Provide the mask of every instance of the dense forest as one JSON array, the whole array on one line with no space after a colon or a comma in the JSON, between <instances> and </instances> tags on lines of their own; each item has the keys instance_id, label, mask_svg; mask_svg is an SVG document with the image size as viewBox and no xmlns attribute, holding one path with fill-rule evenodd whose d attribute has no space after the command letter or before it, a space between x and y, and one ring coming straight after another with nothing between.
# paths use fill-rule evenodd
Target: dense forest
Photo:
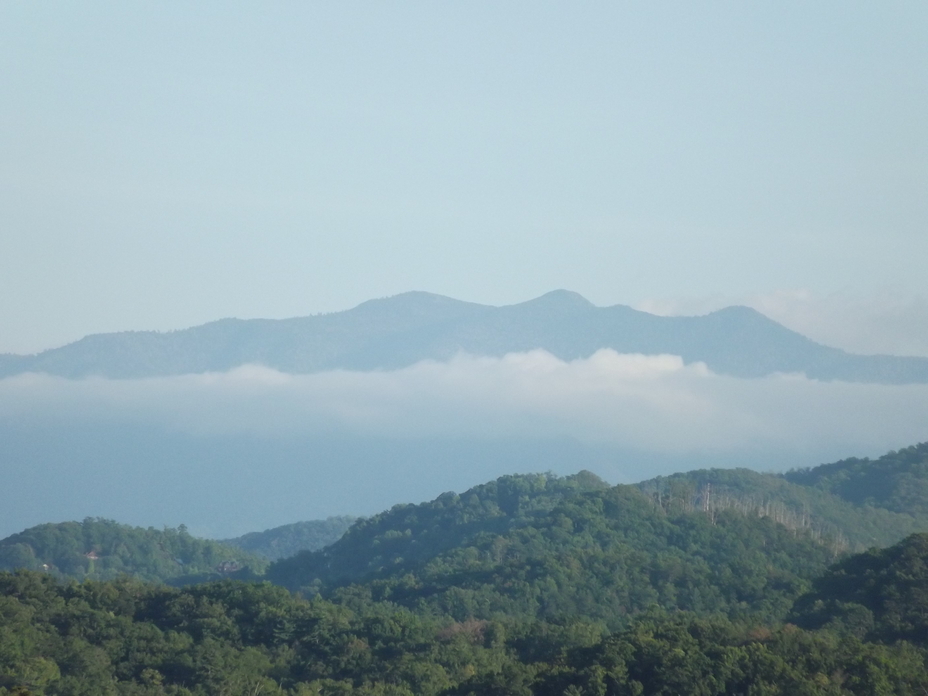
<instances>
[{"instance_id":1,"label":"dense forest","mask_svg":"<svg viewBox=\"0 0 928 696\"><path fill-rule=\"evenodd\" d=\"M928 515L928 442L889 453L875 460L854 458L812 468L791 471L784 475L786 480L833 494L854 504L884 509L899 513L920 516Z\"/></svg>"},{"instance_id":2,"label":"dense forest","mask_svg":"<svg viewBox=\"0 0 928 696\"><path fill-rule=\"evenodd\" d=\"M915 534L889 549L875 549L843 560L814 581L813 589L798 600L790 617L797 624L811 628L831 627L866 639L887 642L903 640L928 645L928 534Z\"/></svg>"},{"instance_id":3,"label":"dense forest","mask_svg":"<svg viewBox=\"0 0 928 696\"><path fill-rule=\"evenodd\" d=\"M333 516L323 520L304 521L277 527L260 532L252 532L236 538L222 540L222 543L234 546L271 561L292 556L303 550L313 551L319 550L337 541L357 519L350 516Z\"/></svg>"},{"instance_id":4,"label":"dense forest","mask_svg":"<svg viewBox=\"0 0 928 696\"><path fill-rule=\"evenodd\" d=\"M184 527L159 530L133 527L102 519L88 518L82 521L40 525L3 539L0 543L0 570L28 569L45 571L55 576L79 579L109 579L128 574L147 581L180 583L216 579L228 574L247 572L262 573L267 563L263 558L236 547L191 536Z\"/></svg>"},{"instance_id":5,"label":"dense forest","mask_svg":"<svg viewBox=\"0 0 928 696\"><path fill-rule=\"evenodd\" d=\"M388 602L356 598L349 602L302 598L270 584L226 581L176 589L129 579L61 583L44 573L0 573L0 693L65 695L248 694L372 694L398 696L640 694L781 694L785 695L866 694L923 694L928 687L924 638L928 608L923 592L917 604L906 603L906 641L884 632L867 641L855 634L856 625L833 623L810 631L790 624L727 619L710 613L668 612L656 607L637 616L625 629L611 633L600 623L569 616L552 622L516 615L492 620L464 619L411 611ZM890 556L907 556L923 570L928 562L924 537L890 550ZM928 574L913 578L902 575L887 578L883 589L890 594L907 594L897 583L928 583ZM822 602L843 601L828 595L825 582L812 600L813 613ZM890 613L877 624L893 625L896 616Z\"/></svg>"},{"instance_id":6,"label":"dense forest","mask_svg":"<svg viewBox=\"0 0 928 696\"><path fill-rule=\"evenodd\" d=\"M859 551L874 546L889 545L914 532L928 529L928 516L918 504L890 506L875 505L872 500L854 500L822 487L806 484L813 479L802 472L790 472L783 476L760 473L746 469L713 469L688 472L642 482L636 487L657 501L670 499L691 509L705 507L714 511L733 510L749 515L767 516L788 527L805 531L849 551ZM928 448L920 455L926 469L919 479L919 485L928 485ZM867 465L877 469L882 460ZM849 462L840 462L827 467L844 466ZM814 473L824 467L808 470Z\"/></svg>"},{"instance_id":7,"label":"dense forest","mask_svg":"<svg viewBox=\"0 0 928 696\"><path fill-rule=\"evenodd\" d=\"M795 597L837 557L835 548L766 518L729 511L708 514L671 502L663 509L632 486L609 487L590 473L561 479L551 476L508 476L458 495L448 493L427 504L399 507L356 524L338 542L320 552L305 553L271 564L267 578L304 594L338 598L347 603L354 597L382 599L429 614L453 616L456 620L497 618L516 615L551 620L574 616L599 621L612 628L624 627L629 618L652 607L774 619L782 617Z\"/></svg>"},{"instance_id":8,"label":"dense forest","mask_svg":"<svg viewBox=\"0 0 928 696\"><path fill-rule=\"evenodd\" d=\"M347 520L328 521L328 526L290 526L251 537L273 550L292 540L331 535L332 543L263 565L263 560L233 546L193 539L184 529L141 530L101 520L35 527L0 543L5 567L26 568L0 574L0 694L186 696L210 694L369 695L622 695L923 694L928 692L928 536L920 501L899 487L923 480L928 447L921 445L874 460L851 460L777 477L744 471L700 471L650 481L636 486L611 486L586 471L566 478L549 475L504 476L458 495L450 492L420 505L401 505L340 530ZM890 484L860 495L875 471ZM883 547L859 550L875 537Z\"/></svg>"}]
</instances>

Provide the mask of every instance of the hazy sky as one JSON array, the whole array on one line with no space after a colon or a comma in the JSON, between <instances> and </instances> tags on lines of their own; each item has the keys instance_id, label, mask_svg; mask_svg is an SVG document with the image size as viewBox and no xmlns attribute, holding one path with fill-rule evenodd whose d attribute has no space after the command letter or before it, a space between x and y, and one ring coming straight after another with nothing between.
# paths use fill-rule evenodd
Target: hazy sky
<instances>
[{"instance_id":1,"label":"hazy sky","mask_svg":"<svg viewBox=\"0 0 928 696\"><path fill-rule=\"evenodd\" d=\"M0 351L35 352L98 331L183 327L225 316L282 317L348 308L364 300L417 288L492 305L521 301L560 287L576 290L598 305L625 303L670 311L748 297L824 338L845 334L845 347L928 352L928 2L583 3L73 3L9 1L0 4ZM875 326L897 337L874 345Z\"/></svg>"}]
</instances>

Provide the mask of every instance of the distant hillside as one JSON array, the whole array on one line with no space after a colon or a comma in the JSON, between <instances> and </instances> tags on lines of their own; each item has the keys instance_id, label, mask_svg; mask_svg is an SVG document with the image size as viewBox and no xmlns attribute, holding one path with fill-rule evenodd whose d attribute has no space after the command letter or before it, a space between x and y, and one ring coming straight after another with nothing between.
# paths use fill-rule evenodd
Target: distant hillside
<instances>
[{"instance_id":1,"label":"distant hillside","mask_svg":"<svg viewBox=\"0 0 928 696\"><path fill-rule=\"evenodd\" d=\"M819 487L796 483L783 476L745 470L700 470L653 479L633 486L610 486L586 471L563 479L549 475L506 476L460 494L447 493L428 503L399 506L353 525L341 539L323 550L273 562L266 577L292 589L332 596L357 592L417 609L448 613L462 621L469 616L488 618L505 614L551 619L561 613L620 623L622 615L642 611L651 603L670 609L725 612L734 617L745 611L780 619L800 588L838 556L876 546L888 546L915 532L928 532L927 498L919 485L927 446L921 445L874 460L851 460L791 474L823 485L848 469L864 479L891 471L902 472L912 492L908 497L891 497L894 509L881 508L864 500L847 499Z\"/></svg>"},{"instance_id":2,"label":"distant hillside","mask_svg":"<svg viewBox=\"0 0 928 696\"><path fill-rule=\"evenodd\" d=\"M476 355L501 356L507 353L543 349L564 360L588 357L599 349L610 348L622 353L675 354L689 362L702 361L718 373L754 378L778 372L802 372L815 379L889 383L928 383L928 358L854 355L818 344L746 307L732 307L697 317L659 317L624 306L596 307L574 292L554 291L529 302L503 307L484 306L417 291L364 303L353 309L330 314L282 320L248 320L226 319L189 329L165 333L138 332L92 335L71 344L32 356L0 355L0 377L32 371L74 378L96 375L122 379L227 370L248 363L258 363L289 373L307 373L332 369L368 370L401 368L425 359L445 360L462 351Z\"/></svg>"},{"instance_id":3,"label":"distant hillside","mask_svg":"<svg viewBox=\"0 0 928 696\"><path fill-rule=\"evenodd\" d=\"M649 480L636 485L646 495L666 506L717 511L730 509L753 515L768 517L791 528L807 531L817 538L825 539L848 551L859 551L875 546L889 545L916 531L928 531L928 515L923 514L928 498L911 498L908 503L892 510L860 504L861 501L849 500L822 489L801 484L790 475L765 474L745 469L709 469L676 474ZM814 472L838 465L830 464L807 471L802 475L814 476ZM876 463L869 462L861 468L861 473L874 467ZM862 464L865 460L852 460Z\"/></svg>"},{"instance_id":4,"label":"distant hillside","mask_svg":"<svg viewBox=\"0 0 928 696\"><path fill-rule=\"evenodd\" d=\"M260 532L249 533L237 538L222 540L223 544L231 545L270 560L274 560L295 555L301 551L316 551L336 542L357 519L349 516L334 516L323 520L305 521L281 526Z\"/></svg>"},{"instance_id":5,"label":"distant hillside","mask_svg":"<svg viewBox=\"0 0 928 696\"><path fill-rule=\"evenodd\" d=\"M17 569L42 570L61 577L104 580L127 574L146 581L179 583L220 578L248 568L254 571L262 571L266 563L259 557L237 548L212 541L191 537L184 528L159 530L127 526L108 520L89 518L83 521L39 525L0 540L0 570L12 571Z\"/></svg>"},{"instance_id":6,"label":"distant hillside","mask_svg":"<svg viewBox=\"0 0 928 696\"><path fill-rule=\"evenodd\" d=\"M853 458L812 468L790 471L783 476L787 481L833 494L854 504L882 508L904 514L928 516L928 443L923 443L889 453L875 460Z\"/></svg>"}]
</instances>

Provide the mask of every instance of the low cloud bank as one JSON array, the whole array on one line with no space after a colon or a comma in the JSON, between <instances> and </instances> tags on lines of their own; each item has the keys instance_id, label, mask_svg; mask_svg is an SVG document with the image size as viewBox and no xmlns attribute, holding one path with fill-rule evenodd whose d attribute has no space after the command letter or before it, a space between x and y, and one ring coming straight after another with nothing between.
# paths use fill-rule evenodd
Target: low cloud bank
<instances>
[{"instance_id":1,"label":"low cloud bank","mask_svg":"<svg viewBox=\"0 0 928 696\"><path fill-rule=\"evenodd\" d=\"M331 372L296 377L253 365L225 373L139 380L72 380L32 374L0 380L0 471L5 485L0 494L0 537L42 522L100 516L142 526L185 523L198 533L222 538L331 514L372 514L401 502L417 502L511 473L547 471L569 474L586 467L612 482L632 482L676 471L717 466L780 470L854 456L871 456L928 439L928 385L894 386L815 382L793 374L746 380L713 374L701 364L685 365L677 356L624 355L604 350L585 360L564 362L538 350L497 359L461 356L447 363L426 362L393 372Z\"/></svg>"},{"instance_id":2,"label":"low cloud bank","mask_svg":"<svg viewBox=\"0 0 928 696\"><path fill-rule=\"evenodd\" d=\"M77 381L32 374L0 380L0 418L8 422L54 420L95 423L151 423L193 435L251 434L263 437L350 434L403 438L448 437L502 438L567 437L583 442L664 453L715 452L768 448L818 452L834 449L864 456L928 439L928 385L897 386L818 382L795 374L748 380L716 375L701 364L686 365L676 356L623 355L604 349L588 359L564 362L543 351L509 355L500 359L461 355L447 363L425 362L394 372L329 372L295 377L259 366L245 366L226 373L137 380L86 379Z\"/></svg>"}]
</instances>

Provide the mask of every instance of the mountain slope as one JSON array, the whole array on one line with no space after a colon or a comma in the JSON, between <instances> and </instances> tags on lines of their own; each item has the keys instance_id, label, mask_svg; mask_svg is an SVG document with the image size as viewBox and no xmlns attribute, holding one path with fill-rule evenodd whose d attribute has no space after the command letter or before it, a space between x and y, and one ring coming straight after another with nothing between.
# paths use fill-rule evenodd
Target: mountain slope
<instances>
[{"instance_id":1,"label":"mountain slope","mask_svg":"<svg viewBox=\"0 0 928 696\"><path fill-rule=\"evenodd\" d=\"M828 627L853 633L871 640L891 641L904 640L928 645L928 534L914 534L894 546L884 549L873 549L846 559L835 565L814 582L814 589L796 602L792 619L800 625L811 628Z\"/></svg>"},{"instance_id":2,"label":"mountain slope","mask_svg":"<svg viewBox=\"0 0 928 696\"><path fill-rule=\"evenodd\" d=\"M730 509L771 518L792 528L805 530L817 537L829 539L840 547L853 551L893 544L913 532L928 530L928 515L923 514L923 509L928 503L928 489L924 498L912 497L908 504L891 509L859 504L863 501L845 499L829 490L800 484L792 475L765 474L746 469L706 469L659 477L636 484L644 493L666 507L708 508L713 511ZM800 473L811 478L820 470L828 470L837 465L827 464ZM866 460L854 460L872 468L877 464Z\"/></svg>"},{"instance_id":3,"label":"mountain slope","mask_svg":"<svg viewBox=\"0 0 928 696\"><path fill-rule=\"evenodd\" d=\"M133 527L108 520L89 518L83 521L39 525L0 540L0 570L43 570L57 576L79 579L108 579L129 574L143 580L161 582L214 578L248 567L261 571L265 564L263 559L240 549L212 541L191 537L184 528L159 530Z\"/></svg>"},{"instance_id":4,"label":"mountain slope","mask_svg":"<svg viewBox=\"0 0 928 696\"><path fill-rule=\"evenodd\" d=\"M421 505L402 505L354 524L340 540L323 550L272 563L267 577L290 588L330 596L362 596L386 599L417 610L450 614L460 619L503 615L528 616L550 620L561 615L578 615L616 625L653 604L668 609L762 615L769 619L782 619L797 590L839 555L877 545L890 545L915 532L928 532L928 516L921 512L928 500L919 486L891 510L840 497L827 490L792 482L782 475L719 469L694 471L645 481L635 486L609 486L587 471L562 480L552 475L506 476L457 495L450 492ZM919 470L924 444L876 460L851 460L857 476L885 475L888 464L907 472ZM823 482L847 468L840 462L799 473Z\"/></svg>"},{"instance_id":5,"label":"mountain slope","mask_svg":"<svg viewBox=\"0 0 928 696\"><path fill-rule=\"evenodd\" d=\"M808 469L793 470L785 474L784 478L793 483L830 493L855 504L881 508L904 514L928 516L928 442L885 454L876 460L853 458Z\"/></svg>"},{"instance_id":6,"label":"mountain slope","mask_svg":"<svg viewBox=\"0 0 928 696\"><path fill-rule=\"evenodd\" d=\"M304 521L280 526L260 532L252 532L236 538L221 540L221 543L239 548L269 560L276 560L294 555L303 550L312 551L319 550L337 541L357 518L346 516L335 516L322 520Z\"/></svg>"},{"instance_id":7,"label":"mountain slope","mask_svg":"<svg viewBox=\"0 0 928 696\"><path fill-rule=\"evenodd\" d=\"M308 373L331 369L369 370L401 368L425 359L445 360L462 351L479 355L495 356L541 348L565 360L587 357L599 349L610 348L622 353L676 354L688 362L703 361L716 372L743 377L758 377L777 372L803 372L815 379L889 383L928 383L928 358L853 355L817 344L746 307L732 307L698 317L659 317L624 306L596 307L574 292L554 291L531 301L504 307L483 306L422 292L369 301L344 312L281 320L247 320L225 319L189 329L165 333L138 332L92 335L77 342L31 356L0 355L0 377L31 371L76 378L91 375L126 378L223 371L248 363L259 363L289 373Z\"/></svg>"},{"instance_id":8,"label":"mountain slope","mask_svg":"<svg viewBox=\"0 0 928 696\"><path fill-rule=\"evenodd\" d=\"M548 476L507 476L458 495L448 493L427 504L400 506L355 524L338 542L317 553L305 553L271 564L266 577L293 589L343 598L386 600L421 612L451 615L459 621L507 616L549 620L572 616L601 621L612 627L624 626L629 618L653 606L706 613L750 614L772 618L782 617L811 578L824 570L835 554L832 548L765 518L726 511L710 517L701 511L671 511L660 508L633 486L609 487L588 472L564 479Z\"/></svg>"}]
</instances>

